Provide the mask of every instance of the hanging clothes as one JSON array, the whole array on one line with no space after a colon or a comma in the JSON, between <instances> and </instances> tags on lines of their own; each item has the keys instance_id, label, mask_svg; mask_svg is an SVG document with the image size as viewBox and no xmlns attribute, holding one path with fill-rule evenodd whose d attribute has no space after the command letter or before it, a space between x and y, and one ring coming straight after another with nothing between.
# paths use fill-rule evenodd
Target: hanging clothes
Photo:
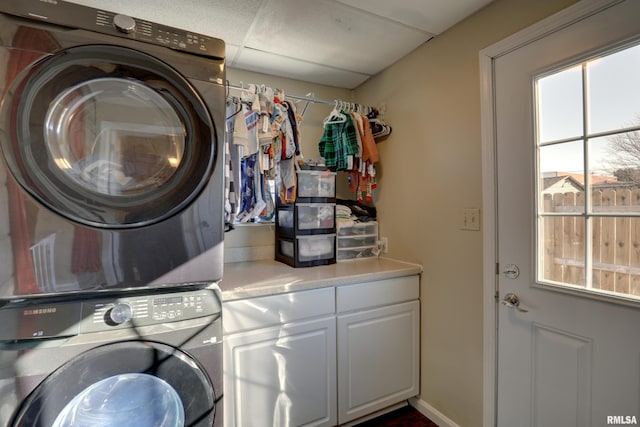
<instances>
[{"instance_id":1,"label":"hanging clothes","mask_svg":"<svg viewBox=\"0 0 640 427\"><path fill-rule=\"evenodd\" d=\"M360 152L356 127L350 115L340 112L344 118L340 117L340 121L328 121L325 125L325 131L319 143L318 148L321 156L323 157L328 168L333 171L343 171L353 169L354 159Z\"/></svg>"},{"instance_id":2,"label":"hanging clothes","mask_svg":"<svg viewBox=\"0 0 640 427\"><path fill-rule=\"evenodd\" d=\"M325 131L318 145L320 155L324 157L325 163L329 169L336 171L347 171L349 188L355 194L358 201L365 199L369 201L373 200L373 191L376 187L375 175L376 177L375 164L380 160L369 118L357 111L346 112L342 110L338 110L336 105L324 122L325 126Z\"/></svg>"},{"instance_id":3,"label":"hanging clothes","mask_svg":"<svg viewBox=\"0 0 640 427\"><path fill-rule=\"evenodd\" d=\"M297 122L296 111L295 106L291 103L287 101L284 101L284 105L287 107L287 111L289 123L292 131L293 139L295 150L295 155L301 155L300 144L300 136Z\"/></svg>"},{"instance_id":4,"label":"hanging clothes","mask_svg":"<svg viewBox=\"0 0 640 427\"><path fill-rule=\"evenodd\" d=\"M232 191L225 188L225 218L231 221L247 222L259 220L264 221L273 219L275 211L275 196L279 195L284 203L289 203L295 200L297 156L302 156L299 131L295 105L284 100L284 94L281 90L274 97L274 91L264 87L255 87L255 91L248 96L244 94L240 99L230 97L227 114L227 152L229 159L229 184L234 183L238 193L237 201L234 205L231 199ZM237 110L233 111L231 104L235 105Z\"/></svg>"},{"instance_id":5,"label":"hanging clothes","mask_svg":"<svg viewBox=\"0 0 640 427\"><path fill-rule=\"evenodd\" d=\"M225 153L226 157L225 164L225 225L228 230L235 221L238 206L236 192L236 186L241 182L240 163L240 156L237 147L234 142L234 132L236 116L241 111L233 99L228 99L226 106L226 121L225 128L226 136Z\"/></svg>"}]
</instances>

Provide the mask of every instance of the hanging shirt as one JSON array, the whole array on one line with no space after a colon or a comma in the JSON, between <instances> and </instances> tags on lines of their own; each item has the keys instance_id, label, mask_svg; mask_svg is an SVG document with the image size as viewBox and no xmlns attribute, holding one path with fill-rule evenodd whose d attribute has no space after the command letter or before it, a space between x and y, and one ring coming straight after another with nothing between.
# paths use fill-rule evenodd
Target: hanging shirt
<instances>
[{"instance_id":1,"label":"hanging shirt","mask_svg":"<svg viewBox=\"0 0 640 427\"><path fill-rule=\"evenodd\" d=\"M339 123L340 127L339 141L338 146L336 171L349 170L353 163L351 159L360 152L357 139L357 131L353 121L347 113L345 123Z\"/></svg>"},{"instance_id":2,"label":"hanging shirt","mask_svg":"<svg viewBox=\"0 0 640 427\"><path fill-rule=\"evenodd\" d=\"M241 104L241 111L233 117L235 117L233 134L233 138L234 144L244 147L242 153L243 156L246 156L249 152L249 136L246 122L246 118L245 114L248 110L244 104Z\"/></svg>"},{"instance_id":3,"label":"hanging shirt","mask_svg":"<svg viewBox=\"0 0 640 427\"><path fill-rule=\"evenodd\" d=\"M293 136L293 140L295 147L295 155L301 155L299 136L299 131L297 122L295 106L288 101L284 101L284 103L287 107L288 118L292 132Z\"/></svg>"},{"instance_id":4,"label":"hanging shirt","mask_svg":"<svg viewBox=\"0 0 640 427\"><path fill-rule=\"evenodd\" d=\"M359 148L356 128L349 114L341 113L344 117L344 121L327 121L325 124L325 129L318 146L320 155L325 159L325 163L330 170L335 171L350 170L353 166L354 157L359 153Z\"/></svg>"},{"instance_id":5,"label":"hanging shirt","mask_svg":"<svg viewBox=\"0 0 640 427\"><path fill-rule=\"evenodd\" d=\"M318 144L318 149L320 154L325 160L325 164L330 170L334 171L336 170L337 162L337 124L331 123L327 123L324 129L324 132Z\"/></svg>"},{"instance_id":6,"label":"hanging shirt","mask_svg":"<svg viewBox=\"0 0 640 427\"><path fill-rule=\"evenodd\" d=\"M251 110L247 109L244 113L245 120L246 124L247 134L247 151L243 154L246 156L251 155L258 152L259 146L258 126L260 117L258 112Z\"/></svg>"},{"instance_id":7,"label":"hanging shirt","mask_svg":"<svg viewBox=\"0 0 640 427\"><path fill-rule=\"evenodd\" d=\"M368 161L372 163L377 163L379 160L379 156L377 148L375 141L368 118L365 116L363 116L363 135L362 139L363 151L363 160Z\"/></svg>"},{"instance_id":8,"label":"hanging shirt","mask_svg":"<svg viewBox=\"0 0 640 427\"><path fill-rule=\"evenodd\" d=\"M225 165L225 224L233 224L235 221L235 217L238 208L236 190L237 186L241 182L240 165L240 157L238 153L238 146L235 145L233 137L234 133L235 116L238 108L235 102L227 102L226 115L227 119L225 128L226 136L225 152L226 156Z\"/></svg>"}]
</instances>

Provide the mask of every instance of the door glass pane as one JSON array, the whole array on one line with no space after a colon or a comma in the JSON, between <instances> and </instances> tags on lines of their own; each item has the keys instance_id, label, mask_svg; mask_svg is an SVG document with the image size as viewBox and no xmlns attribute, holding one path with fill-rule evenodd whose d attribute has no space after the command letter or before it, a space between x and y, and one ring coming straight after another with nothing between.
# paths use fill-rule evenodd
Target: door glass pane
<instances>
[{"instance_id":1,"label":"door glass pane","mask_svg":"<svg viewBox=\"0 0 640 427\"><path fill-rule=\"evenodd\" d=\"M540 186L540 192L541 204L538 208L544 212L584 213L584 159L582 142L576 142L562 143L540 147L539 152L539 162L541 175Z\"/></svg>"},{"instance_id":2,"label":"door glass pane","mask_svg":"<svg viewBox=\"0 0 640 427\"><path fill-rule=\"evenodd\" d=\"M52 103L45 119L45 130L46 144L58 168L75 183L89 190L111 196L142 194L153 190L163 185L172 177L182 158L185 149L186 133L183 123L171 104L150 87L132 80L121 78L98 78L81 83L62 92Z\"/></svg>"},{"instance_id":3,"label":"door glass pane","mask_svg":"<svg viewBox=\"0 0 640 427\"><path fill-rule=\"evenodd\" d=\"M537 196L538 220L538 279L541 283L640 300L640 130L631 130L640 124L640 45L603 56L540 78L536 83L537 117L538 176L539 190ZM578 129L588 129L587 135L578 135ZM582 115L586 108L588 116Z\"/></svg>"},{"instance_id":4,"label":"door glass pane","mask_svg":"<svg viewBox=\"0 0 640 427\"><path fill-rule=\"evenodd\" d=\"M585 279L585 221L584 217L572 216L545 216L540 219L539 232L541 239L539 271L541 281L550 282L556 284L571 285L583 288L586 286Z\"/></svg>"},{"instance_id":5,"label":"door glass pane","mask_svg":"<svg viewBox=\"0 0 640 427\"><path fill-rule=\"evenodd\" d=\"M592 212L597 213L619 214L623 215L632 213L640 214L640 132L636 131L591 139L589 143L589 160L590 180L592 188Z\"/></svg>"},{"instance_id":6,"label":"door glass pane","mask_svg":"<svg viewBox=\"0 0 640 427\"><path fill-rule=\"evenodd\" d=\"M640 45L587 62L587 88L588 92L589 132L595 133L640 125Z\"/></svg>"},{"instance_id":7,"label":"door glass pane","mask_svg":"<svg viewBox=\"0 0 640 427\"><path fill-rule=\"evenodd\" d=\"M582 75L581 66L577 66L537 80L538 124L539 139L541 143L556 140L579 137L583 135L582 90Z\"/></svg>"},{"instance_id":8,"label":"door glass pane","mask_svg":"<svg viewBox=\"0 0 640 427\"><path fill-rule=\"evenodd\" d=\"M640 218L593 217L591 221L593 246L592 257L592 289L607 293L615 293L640 299Z\"/></svg>"}]
</instances>

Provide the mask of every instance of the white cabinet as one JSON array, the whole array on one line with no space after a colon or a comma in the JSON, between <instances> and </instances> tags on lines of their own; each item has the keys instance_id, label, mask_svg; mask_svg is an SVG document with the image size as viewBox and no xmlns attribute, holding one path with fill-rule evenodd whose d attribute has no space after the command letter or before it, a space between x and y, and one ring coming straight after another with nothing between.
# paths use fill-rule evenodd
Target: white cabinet
<instances>
[{"instance_id":1,"label":"white cabinet","mask_svg":"<svg viewBox=\"0 0 640 427\"><path fill-rule=\"evenodd\" d=\"M225 352L224 357L224 418L226 427L256 427L333 426L337 424L336 395L336 354L335 305L334 288L323 289L229 302L223 305L224 343Z\"/></svg>"},{"instance_id":2,"label":"white cabinet","mask_svg":"<svg viewBox=\"0 0 640 427\"><path fill-rule=\"evenodd\" d=\"M419 285L418 275L403 278L337 288L338 386L338 422L344 423L372 413L417 395L419 391Z\"/></svg>"},{"instance_id":3,"label":"white cabinet","mask_svg":"<svg viewBox=\"0 0 640 427\"><path fill-rule=\"evenodd\" d=\"M352 285L333 287L225 302L223 306L224 350L224 418L226 427L260 427L335 426L381 410L418 394L419 382L419 276L415 275Z\"/></svg>"}]
</instances>

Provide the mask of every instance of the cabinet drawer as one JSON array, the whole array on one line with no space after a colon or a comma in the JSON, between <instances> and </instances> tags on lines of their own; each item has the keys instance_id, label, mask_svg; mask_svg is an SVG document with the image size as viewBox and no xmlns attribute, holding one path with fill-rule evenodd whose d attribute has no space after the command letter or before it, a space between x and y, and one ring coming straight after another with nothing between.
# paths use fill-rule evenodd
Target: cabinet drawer
<instances>
[{"instance_id":1,"label":"cabinet drawer","mask_svg":"<svg viewBox=\"0 0 640 427\"><path fill-rule=\"evenodd\" d=\"M335 313L335 303L334 288L329 287L320 289L239 300L223 303L223 329L225 334L233 333L246 330L263 328L273 325L286 323L298 320Z\"/></svg>"},{"instance_id":2,"label":"cabinet drawer","mask_svg":"<svg viewBox=\"0 0 640 427\"><path fill-rule=\"evenodd\" d=\"M371 307L393 304L401 302L419 299L419 275L414 275L359 284L342 286L336 288L337 312L344 312L365 309Z\"/></svg>"}]
</instances>

